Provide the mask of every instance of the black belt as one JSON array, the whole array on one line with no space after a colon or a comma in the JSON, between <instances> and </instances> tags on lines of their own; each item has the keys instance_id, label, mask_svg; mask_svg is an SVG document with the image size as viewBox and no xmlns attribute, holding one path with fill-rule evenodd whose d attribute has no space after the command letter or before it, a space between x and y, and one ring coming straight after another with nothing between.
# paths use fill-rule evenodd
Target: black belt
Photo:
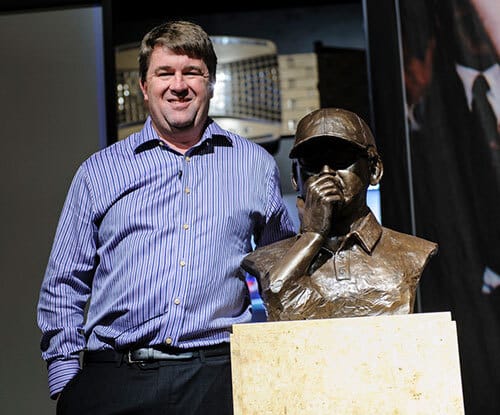
<instances>
[{"instance_id":1,"label":"black belt","mask_svg":"<svg viewBox=\"0 0 500 415\"><path fill-rule=\"evenodd\" d=\"M169 360L186 360L216 356L230 355L230 348L229 343L224 343L216 345L197 348L183 349L165 346L158 346L133 349L122 352L112 350L92 351L85 352L83 359L84 363L102 363L111 362L118 363L122 362L131 363L138 363L153 362Z\"/></svg>"}]
</instances>

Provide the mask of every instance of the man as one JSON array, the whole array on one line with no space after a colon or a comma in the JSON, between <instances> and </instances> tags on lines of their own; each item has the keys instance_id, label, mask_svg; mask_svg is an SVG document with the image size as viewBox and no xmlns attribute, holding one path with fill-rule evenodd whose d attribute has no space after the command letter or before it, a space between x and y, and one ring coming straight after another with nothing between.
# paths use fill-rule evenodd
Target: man
<instances>
[{"instance_id":1,"label":"man","mask_svg":"<svg viewBox=\"0 0 500 415\"><path fill-rule=\"evenodd\" d=\"M63 209L39 298L38 320L42 335L42 356L48 363L50 395L58 399L57 414L231 414L233 409L229 343L231 325L251 321L251 311L245 284L238 276L240 261L255 245L262 246L295 234L281 196L278 168L271 155L255 143L222 129L208 117L209 103L213 95L217 60L210 38L200 26L189 22L173 21L154 27L142 40L139 57L140 84L150 115L141 131L89 157L76 172ZM78 363L82 350L83 369Z\"/></svg>"},{"instance_id":2,"label":"man","mask_svg":"<svg viewBox=\"0 0 500 415\"><path fill-rule=\"evenodd\" d=\"M463 120L460 124L467 137L453 136L455 140L459 137L457 153L461 164L464 185L471 183L471 202L475 223L475 229L478 234L478 244L481 248L483 291L486 295L500 285L500 262L497 246L500 241L500 223L497 212L500 201L500 67L497 53L487 33L483 24L470 2L462 0L453 0L452 42L455 61L454 66L461 90L455 93L454 105L464 105L467 116L462 119L469 125L463 126Z\"/></svg>"},{"instance_id":3,"label":"man","mask_svg":"<svg viewBox=\"0 0 500 415\"><path fill-rule=\"evenodd\" d=\"M415 200L418 223L443 240L448 239L458 244L447 244L440 256L442 275L462 274L467 279L456 289L463 290L465 297L469 298L472 291L484 294L492 293L500 284L500 258L497 253L497 247L500 240L500 221L497 213L500 197L500 70L497 52L470 0L454 0L436 4L439 28L433 73L433 82L428 91L425 104L427 109L419 136L412 137L412 166L416 176L429 176L434 171L447 173L440 181L432 181L432 190L426 180L415 181ZM448 221L447 215L451 203L458 207ZM447 220L434 221L436 215ZM457 226L462 234L457 237ZM464 302L452 300L450 304ZM450 285L439 282L440 286ZM467 255L459 253L463 249Z\"/></svg>"},{"instance_id":4,"label":"man","mask_svg":"<svg viewBox=\"0 0 500 415\"><path fill-rule=\"evenodd\" d=\"M405 314L413 312L417 284L428 261L437 251L437 244L418 237L397 232L381 226L367 205L366 194L369 186L379 183L383 173L383 165L376 148L374 137L366 123L357 115L344 109L327 108L314 111L302 118L297 127L295 141L289 156L294 160L293 180L299 193L297 202L301 223L300 234L247 254L242 263L243 270L259 278L270 321L360 316L386 314Z\"/></svg>"}]
</instances>

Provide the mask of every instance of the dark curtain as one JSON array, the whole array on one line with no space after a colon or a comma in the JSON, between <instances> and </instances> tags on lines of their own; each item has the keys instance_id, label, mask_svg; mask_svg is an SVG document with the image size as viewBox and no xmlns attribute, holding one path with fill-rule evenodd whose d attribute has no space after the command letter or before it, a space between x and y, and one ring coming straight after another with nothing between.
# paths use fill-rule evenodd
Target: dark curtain
<instances>
[{"instance_id":1,"label":"dark curtain","mask_svg":"<svg viewBox=\"0 0 500 415\"><path fill-rule=\"evenodd\" d=\"M377 140L384 150L383 160L406 158L406 164L393 162L397 170L386 169L383 182L387 179L389 185L382 187L382 220L385 225L407 231L410 223L411 232L440 244L438 255L432 259L421 280L419 290L420 312L451 311L457 326L466 414L500 414L500 261L500 144L496 111L500 113L500 81L497 54L481 20L469 0L398 0L393 7L384 2L395 18L397 41L393 41L399 53L400 75L391 81L402 86L400 93L388 81L372 82L373 100ZM477 98L465 91L472 86L476 75L485 71L490 90L486 100L493 105L493 128L488 132L487 107L480 108L478 119L475 113ZM381 46L377 29L383 31L381 19L368 0L369 34L370 48ZM379 90L385 88L394 91L392 105L405 108L400 134L396 135L386 125L401 122L399 111L388 107L389 102ZM381 53L372 53L371 74L375 73L390 62L398 63L388 51L386 64ZM401 205L397 201L399 193L405 197ZM494 6L500 8L500 2L490 2Z\"/></svg>"}]
</instances>

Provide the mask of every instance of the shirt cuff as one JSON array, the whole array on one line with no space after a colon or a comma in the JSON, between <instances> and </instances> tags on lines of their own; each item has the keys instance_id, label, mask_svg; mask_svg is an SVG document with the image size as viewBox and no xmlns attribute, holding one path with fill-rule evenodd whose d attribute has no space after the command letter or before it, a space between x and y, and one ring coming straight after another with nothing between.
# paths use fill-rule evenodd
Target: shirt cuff
<instances>
[{"instance_id":1,"label":"shirt cuff","mask_svg":"<svg viewBox=\"0 0 500 415\"><path fill-rule=\"evenodd\" d=\"M80 367L79 358L63 360L55 360L48 364L48 377L49 391L51 399L56 399L58 395L63 389L68 382L80 371Z\"/></svg>"}]
</instances>

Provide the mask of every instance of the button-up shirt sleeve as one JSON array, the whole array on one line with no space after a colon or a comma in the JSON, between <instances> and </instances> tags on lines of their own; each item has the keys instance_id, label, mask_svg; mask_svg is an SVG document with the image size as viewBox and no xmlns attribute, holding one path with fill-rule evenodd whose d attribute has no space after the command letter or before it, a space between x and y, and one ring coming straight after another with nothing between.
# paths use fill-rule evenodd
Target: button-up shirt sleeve
<instances>
[{"instance_id":1,"label":"button-up shirt sleeve","mask_svg":"<svg viewBox=\"0 0 500 415\"><path fill-rule=\"evenodd\" d=\"M56 399L58 395L64 387L73 377L77 375L80 370L80 366L78 357L73 359L63 360L55 360L48 364L48 372L49 394L52 399Z\"/></svg>"},{"instance_id":2,"label":"button-up shirt sleeve","mask_svg":"<svg viewBox=\"0 0 500 415\"><path fill-rule=\"evenodd\" d=\"M82 332L85 306L90 293L90 287L95 266L96 251L95 240L96 228L92 218L92 202L88 184L85 179L85 170L82 166L75 176L71 185L62 211L50 257L42 285L38 309L38 321L43 334L41 342L42 356L49 363L49 386L52 397L78 371L78 354L85 346L85 339Z\"/></svg>"},{"instance_id":3,"label":"button-up shirt sleeve","mask_svg":"<svg viewBox=\"0 0 500 415\"><path fill-rule=\"evenodd\" d=\"M267 196L268 198L266 206L266 221L265 226L262 227L262 232L256 234L256 243L257 247L264 246L295 234L292 222L290 218L282 197L280 179L280 175L277 164L270 173L269 175Z\"/></svg>"}]
</instances>

